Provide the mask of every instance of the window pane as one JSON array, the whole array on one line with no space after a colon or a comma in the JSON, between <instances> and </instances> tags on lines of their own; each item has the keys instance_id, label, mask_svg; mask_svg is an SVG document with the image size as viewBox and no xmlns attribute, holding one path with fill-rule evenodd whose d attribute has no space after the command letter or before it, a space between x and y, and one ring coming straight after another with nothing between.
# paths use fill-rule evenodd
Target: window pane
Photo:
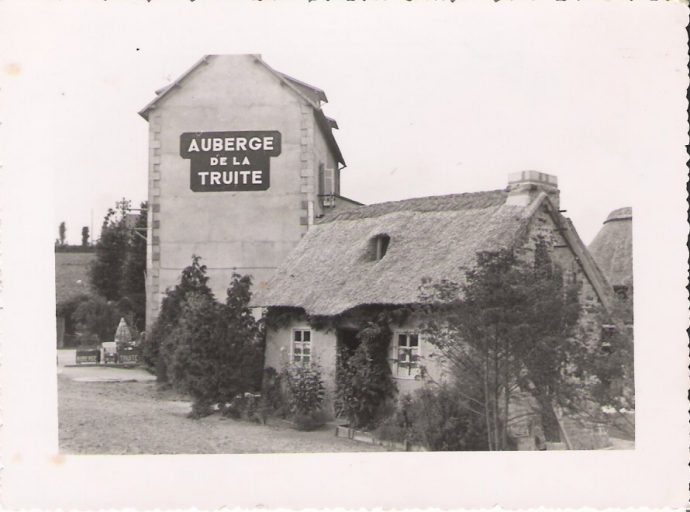
<instances>
[{"instance_id":1,"label":"window pane","mask_svg":"<svg viewBox=\"0 0 690 512\"><path fill-rule=\"evenodd\" d=\"M403 334L399 334L401 335L398 335L398 345L401 346L406 346L407 344L407 336Z\"/></svg>"},{"instance_id":2,"label":"window pane","mask_svg":"<svg viewBox=\"0 0 690 512\"><path fill-rule=\"evenodd\" d=\"M308 356L303 356L302 361L305 364L309 364L310 360L310 357Z\"/></svg>"},{"instance_id":3,"label":"window pane","mask_svg":"<svg viewBox=\"0 0 690 512\"><path fill-rule=\"evenodd\" d=\"M419 346L418 345L418 335L414 334L410 335L409 336L410 342L410 346L413 347Z\"/></svg>"},{"instance_id":4,"label":"window pane","mask_svg":"<svg viewBox=\"0 0 690 512\"><path fill-rule=\"evenodd\" d=\"M297 330L295 331L294 332L294 341L301 341L302 339L301 334L302 336L302 331Z\"/></svg>"},{"instance_id":5,"label":"window pane","mask_svg":"<svg viewBox=\"0 0 690 512\"><path fill-rule=\"evenodd\" d=\"M310 354L310 348L306 347L304 347L303 352L303 354L308 355Z\"/></svg>"},{"instance_id":6,"label":"window pane","mask_svg":"<svg viewBox=\"0 0 690 512\"><path fill-rule=\"evenodd\" d=\"M294 354L297 355L301 354L302 352L301 347L296 345L294 348Z\"/></svg>"},{"instance_id":7,"label":"window pane","mask_svg":"<svg viewBox=\"0 0 690 512\"><path fill-rule=\"evenodd\" d=\"M306 330L308 331L303 331L303 341L310 341L310 331Z\"/></svg>"}]
</instances>

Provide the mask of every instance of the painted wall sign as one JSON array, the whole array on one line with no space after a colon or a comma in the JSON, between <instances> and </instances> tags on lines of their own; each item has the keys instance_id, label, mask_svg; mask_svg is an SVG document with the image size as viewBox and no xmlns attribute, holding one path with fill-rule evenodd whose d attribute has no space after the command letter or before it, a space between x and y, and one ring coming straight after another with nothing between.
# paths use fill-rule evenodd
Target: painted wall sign
<instances>
[{"instance_id":1,"label":"painted wall sign","mask_svg":"<svg viewBox=\"0 0 690 512\"><path fill-rule=\"evenodd\" d=\"M277 131L237 131L233 132L209 132L183 133L180 138L180 156L191 161L190 188L196 192L236 191L254 191L267 190L270 185L270 158L281 154L281 134Z\"/></svg>"}]
</instances>

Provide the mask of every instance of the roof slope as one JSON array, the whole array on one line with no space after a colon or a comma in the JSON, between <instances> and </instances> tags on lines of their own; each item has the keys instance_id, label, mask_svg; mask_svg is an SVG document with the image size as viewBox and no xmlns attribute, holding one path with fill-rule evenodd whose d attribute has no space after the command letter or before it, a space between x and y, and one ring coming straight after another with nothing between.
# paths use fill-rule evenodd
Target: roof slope
<instances>
[{"instance_id":1,"label":"roof slope","mask_svg":"<svg viewBox=\"0 0 690 512\"><path fill-rule=\"evenodd\" d=\"M95 253L68 253L56 252L55 257L56 303L59 304L69 300L79 295L90 293L89 269L91 263L95 258Z\"/></svg>"},{"instance_id":2,"label":"roof slope","mask_svg":"<svg viewBox=\"0 0 690 512\"><path fill-rule=\"evenodd\" d=\"M627 207L615 210L610 214L599 232L589 246L589 250L612 286L633 286L632 221L632 208Z\"/></svg>"},{"instance_id":3,"label":"roof slope","mask_svg":"<svg viewBox=\"0 0 690 512\"><path fill-rule=\"evenodd\" d=\"M257 291L252 303L258 306L286 306L301 307L312 315L335 315L357 306L367 304L408 304L418 302L421 278L449 279L462 284L466 270L475 264L477 253L511 247L526 226L535 208L504 205L507 193L503 191L487 192L423 198L367 206L329 216L309 231L269 283ZM381 234L389 235L390 242L385 256L376 262L374 255L375 237Z\"/></svg>"}]
</instances>

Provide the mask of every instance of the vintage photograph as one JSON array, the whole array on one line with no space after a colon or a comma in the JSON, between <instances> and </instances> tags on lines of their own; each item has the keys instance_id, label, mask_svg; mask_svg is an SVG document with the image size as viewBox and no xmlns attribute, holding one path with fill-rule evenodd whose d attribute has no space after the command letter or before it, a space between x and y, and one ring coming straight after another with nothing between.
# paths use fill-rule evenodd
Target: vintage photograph
<instances>
[{"instance_id":1,"label":"vintage photograph","mask_svg":"<svg viewBox=\"0 0 690 512\"><path fill-rule=\"evenodd\" d=\"M82 227L80 244L67 242L65 221L56 226L56 294L60 447L66 453L251 453L357 451L552 450L633 449L635 423L632 216L629 188L588 207L602 219L598 229L585 244L566 208L578 211L591 198L570 192L562 202L558 165L539 170L505 167L486 178L500 189L465 192L459 179L441 195L424 196L400 183L405 177L392 172L386 179L402 199L362 203L356 190L370 186L365 175L355 184L337 136L340 131L324 90L275 69L259 54L205 55L163 88L137 113L148 126L148 165L131 171L147 178L147 197L132 203L132 189L112 190L112 204L101 224ZM450 145L438 176L457 172L466 151ZM422 146L434 144L435 132L415 129L415 114L409 114L410 134ZM487 106L477 92L458 83L453 94ZM452 138L462 138L470 127L453 111ZM408 166L403 151L387 167ZM566 169L561 184L576 181ZM455 60L457 76L462 77L463 61ZM521 119L526 131L534 119Z\"/></svg>"},{"instance_id":2,"label":"vintage photograph","mask_svg":"<svg viewBox=\"0 0 690 512\"><path fill-rule=\"evenodd\" d=\"M285 506L276 496L298 496L297 507L312 503L294 485L308 475L320 495L347 496L333 506L494 506L500 496L529 496L532 501L500 501L501 506L551 506L535 490L580 482L582 507L606 502L587 497L641 479L639 471L664 472L641 459L670 453L651 440L667 438L661 425L672 427L656 389L681 374L660 362L677 343L673 307L688 299L668 284L679 283L674 250L683 247L676 221L684 222L683 172L684 81L682 6L651 2L627 10L614 3L461 4L457 2L306 2L296 7L254 1L242 6L161 6L155 2L105 5L76 16L78 2L49 7L30 24L39 33L56 19L64 21L60 34L48 32L3 64L4 81L30 109L36 132L21 138L23 158L35 158L36 178L23 184L44 193L45 208L26 212L28 224L41 223L27 238L47 261L1 275L10 289L22 275L26 277L25 375L42 374L45 406L32 407L30 427L46 437L48 482L69 499L59 506L94 507L93 494L117 496L102 507L133 506L133 496L148 496L149 479L181 496L193 471L201 485L253 495L243 506ZM450 502L456 479L476 491L480 501ZM21 369L10 344L2 348L7 373ZM29 452L15 449L3 456L21 471ZM397 489L401 476L422 469L409 489ZM204 506L190 496L176 506ZM122 494L122 482L134 483L136 492ZM238 506L226 498L212 507ZM374 490L373 474L385 475Z\"/></svg>"}]
</instances>

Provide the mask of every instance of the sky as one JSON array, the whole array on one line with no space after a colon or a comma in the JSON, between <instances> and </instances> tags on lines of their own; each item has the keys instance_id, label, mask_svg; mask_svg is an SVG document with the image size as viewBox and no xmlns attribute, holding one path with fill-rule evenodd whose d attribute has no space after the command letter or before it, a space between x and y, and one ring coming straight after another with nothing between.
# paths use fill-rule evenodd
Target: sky
<instances>
[{"instance_id":1,"label":"sky","mask_svg":"<svg viewBox=\"0 0 690 512\"><path fill-rule=\"evenodd\" d=\"M54 178L53 224L56 239L60 222L66 222L68 243L79 244L82 226L93 226L97 234L107 209L124 196L136 205L147 198L147 122L136 113L154 98L154 91L170 83L205 54L258 53L275 69L323 89L329 97L323 111L340 123L336 136L347 164L342 176L342 194L367 204L404 198L505 188L509 172L535 170L558 176L562 206L587 244L591 241L612 209L634 205L638 193L631 184L638 177L664 169L671 141L666 128L683 125L684 117L667 98L678 97L679 59L670 49L678 46L678 33L668 29L673 6L622 8L620 2L568 3L381 2L373 4L317 1L313 2L243 2L223 4L216 2L149 4L140 1L42 3L42 17L16 2L6 6L21 23L13 23L5 37L23 40L2 57L7 85L18 89L19 100L30 106L35 121L31 132L45 153L42 163Z\"/></svg>"}]
</instances>

